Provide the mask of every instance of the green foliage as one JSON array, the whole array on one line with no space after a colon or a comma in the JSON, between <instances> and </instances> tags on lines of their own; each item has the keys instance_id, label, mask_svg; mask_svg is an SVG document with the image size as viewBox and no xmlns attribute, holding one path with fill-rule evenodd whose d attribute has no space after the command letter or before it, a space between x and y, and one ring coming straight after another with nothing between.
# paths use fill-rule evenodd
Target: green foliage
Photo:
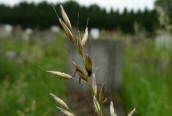
<instances>
[{"instance_id":1,"label":"green foliage","mask_svg":"<svg viewBox=\"0 0 172 116\"><path fill-rule=\"evenodd\" d=\"M66 70L66 66L67 56L64 52L66 48L66 40L64 35L60 34L58 40L49 46L45 45L41 42L35 44L31 44L27 41L17 41L12 38L8 38L4 39L2 49L3 47L2 57L0 57L0 78L1 76L0 83L0 115L5 116L13 116L24 115L37 116L41 115L46 116L51 116L56 114L57 110L53 103L53 99L47 93L53 92L57 93L60 97L64 97L64 94L66 90L65 86L63 86L67 84L63 81L59 81L59 79L54 76L48 74L43 70L36 65L38 65L46 69L56 69L64 71ZM14 57L7 57L5 54L9 51L14 51L17 55ZM57 43L61 45L57 47Z\"/></svg>"},{"instance_id":2,"label":"green foliage","mask_svg":"<svg viewBox=\"0 0 172 116\"><path fill-rule=\"evenodd\" d=\"M169 16L171 21L172 17L171 19L172 15L172 0L156 0L155 3L157 5L163 8L168 16Z\"/></svg>"},{"instance_id":3,"label":"green foliage","mask_svg":"<svg viewBox=\"0 0 172 116\"><path fill-rule=\"evenodd\" d=\"M137 44L137 46L133 44L129 45L126 49L126 54L124 76L124 80L123 84L124 88L124 94L123 98L125 107L127 112L130 112L132 108L137 106L138 103L138 108L137 108L139 116L157 116L164 115L168 116L172 115L171 106L172 108L172 95L171 97L172 93L171 87L172 83L171 77L172 73L170 70L172 69L171 63L172 53L169 51L157 51L155 48L154 41L152 40L146 40L142 42Z\"/></svg>"}]
</instances>

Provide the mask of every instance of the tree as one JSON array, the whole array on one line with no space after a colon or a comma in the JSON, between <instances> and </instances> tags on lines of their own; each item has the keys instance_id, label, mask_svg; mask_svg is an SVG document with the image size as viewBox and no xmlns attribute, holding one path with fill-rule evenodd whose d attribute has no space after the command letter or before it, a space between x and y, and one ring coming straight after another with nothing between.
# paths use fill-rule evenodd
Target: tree
<instances>
[{"instance_id":1,"label":"tree","mask_svg":"<svg viewBox=\"0 0 172 116\"><path fill-rule=\"evenodd\" d=\"M137 22L145 28L145 31L152 32L154 31L156 25L158 25L157 20L158 19L156 16L156 11L154 10L148 11L150 10L145 9L145 11L140 11L136 12L132 11L128 11L128 9L125 9L123 13L121 13L117 10L115 10L111 9L109 13L103 8L99 7L98 5L94 4L88 7L84 6L80 6L76 1L68 1L63 3L63 5L70 18L71 24L72 22L73 27L75 27L80 26L78 27L84 30L87 23L87 18L89 18L89 21L88 26L91 28L95 27L100 29L113 30L120 30L127 33L133 33L134 31L133 25L135 21ZM60 25L60 24L52 7L51 4L48 3L44 1L37 4L33 3L21 2L13 7L11 7L0 4L0 23L4 24L6 23L10 24L14 26L18 24L19 24L24 28L30 27L33 28L46 29L53 25ZM59 3L55 3L54 6L58 15L61 12ZM164 0L158 0L157 0L157 4L159 3L160 5L159 1L163 2ZM165 0L166 1L171 1L169 0ZM79 15L79 20L78 17L78 13ZM61 15L58 16L61 17Z\"/></svg>"},{"instance_id":2,"label":"tree","mask_svg":"<svg viewBox=\"0 0 172 116\"><path fill-rule=\"evenodd\" d=\"M163 8L166 13L170 18L171 22L172 20L172 0L156 0L155 3L155 5L157 5Z\"/></svg>"}]
</instances>

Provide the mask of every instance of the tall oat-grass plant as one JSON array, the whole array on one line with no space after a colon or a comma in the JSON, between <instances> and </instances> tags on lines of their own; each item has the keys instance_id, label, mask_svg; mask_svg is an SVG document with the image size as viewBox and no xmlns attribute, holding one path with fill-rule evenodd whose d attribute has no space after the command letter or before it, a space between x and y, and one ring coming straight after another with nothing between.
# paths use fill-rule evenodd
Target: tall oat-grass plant
<instances>
[{"instance_id":1,"label":"tall oat-grass plant","mask_svg":"<svg viewBox=\"0 0 172 116\"><path fill-rule=\"evenodd\" d=\"M74 36L73 31L72 26L68 17L62 5L60 5L62 15L62 19L59 17L54 7L53 7L59 20L60 24L61 24L66 35L70 40L76 49L77 52L85 67L84 69L79 66L76 62L72 62L73 66L75 69L75 71L73 75L67 74L63 72L48 70L46 71L49 73L56 75L62 79L71 79L76 80L76 78L72 78L76 75L74 74L78 74L79 76L79 82L83 81L84 82L87 84L92 94L92 98L95 110L95 111L99 116L103 116L103 112L102 107L103 103L106 101L105 94L105 90L106 84L104 81L98 96L97 89L97 85L95 73L93 72L92 65L92 60L89 54L84 54L84 48L86 45L88 41L88 27L86 27L85 32L81 38L81 35L79 29L75 38L75 34ZM54 94L52 93L49 94L55 99L55 101L59 103L59 105L57 108L63 112L65 114L69 116L76 116L78 115L74 113L65 102ZM110 115L113 116L117 116L117 114L115 112L114 106L112 100L110 103ZM136 109L135 107L128 115L128 116L132 116L135 113Z\"/></svg>"}]
</instances>

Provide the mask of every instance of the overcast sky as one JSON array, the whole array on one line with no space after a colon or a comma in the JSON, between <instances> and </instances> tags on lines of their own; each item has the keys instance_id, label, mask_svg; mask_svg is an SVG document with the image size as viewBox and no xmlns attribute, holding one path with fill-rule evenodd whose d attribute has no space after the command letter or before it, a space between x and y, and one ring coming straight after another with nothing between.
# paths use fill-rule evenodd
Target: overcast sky
<instances>
[{"instance_id":1,"label":"overcast sky","mask_svg":"<svg viewBox=\"0 0 172 116\"><path fill-rule=\"evenodd\" d=\"M107 8L105 9L109 11L112 7L114 9L118 9L122 12L125 7L129 10L133 9L134 11L138 11L136 10L140 9L142 10L146 8L151 9L155 8L154 7L154 1L156 0L74 0L76 1L81 5L89 6L91 4L96 4L100 6L100 7ZM50 3L54 3L68 1L66 0L0 0L0 3L2 3L12 6L22 1L34 2L37 3L42 1L46 1Z\"/></svg>"}]
</instances>

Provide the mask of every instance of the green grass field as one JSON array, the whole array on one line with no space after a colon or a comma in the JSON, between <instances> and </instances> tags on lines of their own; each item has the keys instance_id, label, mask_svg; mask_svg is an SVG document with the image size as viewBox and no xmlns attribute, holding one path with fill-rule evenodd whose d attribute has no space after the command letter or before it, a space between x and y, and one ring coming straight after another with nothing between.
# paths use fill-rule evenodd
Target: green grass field
<instances>
[{"instance_id":1,"label":"green grass field","mask_svg":"<svg viewBox=\"0 0 172 116\"><path fill-rule=\"evenodd\" d=\"M64 52L67 48L67 43L65 35L61 34L57 37L57 41L51 45L47 47L41 42L31 44L27 41L20 42L12 39L14 38L8 38L3 41L3 50L2 54L3 54L0 58L0 112L0 116L27 116L25 115L34 116L52 116L57 113L56 104L53 99L48 93L52 92L65 100L66 82L46 72L42 69L37 66L40 66L45 69L52 70L66 71L67 59L68 55ZM172 104L172 81L171 77L172 73L171 71L172 67L171 63L172 53L169 51L156 51L155 46L153 40L146 40L136 45L132 44L127 44L125 54L125 59L124 78L123 87L124 91L123 93L122 100L126 113L130 112L134 107L138 106L138 116L168 116L172 115L172 110L171 112ZM23 59L13 58L6 58L4 54L8 51L12 51L11 50L16 52L18 55L23 57Z\"/></svg>"},{"instance_id":2,"label":"green grass field","mask_svg":"<svg viewBox=\"0 0 172 116\"><path fill-rule=\"evenodd\" d=\"M172 52L161 50L163 51L158 51L155 49L155 45L154 40L146 40L136 45L132 44L131 44L126 48L124 76L124 80L123 84L124 90L123 102L127 112L131 111L132 108L137 107L138 107L138 116L168 116L172 115L172 110L171 112L172 104L172 81L171 77L172 73L171 68L172 70L171 60L172 56Z\"/></svg>"},{"instance_id":3,"label":"green grass field","mask_svg":"<svg viewBox=\"0 0 172 116\"><path fill-rule=\"evenodd\" d=\"M47 47L41 42L36 43L31 45L28 41L24 41L18 42L10 38L4 39L3 44L3 55L0 59L1 60L0 65L0 94L0 116L15 116L19 115L23 116L27 115L34 116L50 116L54 115L57 111L53 100L49 93L52 92L61 97L64 98L66 87L65 81L61 81L56 77L50 74L48 74L42 69L37 66L43 67L44 69L59 70L66 71L67 55L65 52L66 47L66 40L64 35L60 34L57 38L57 41L51 45ZM21 58L7 58L4 54L8 51L12 51L16 52Z\"/></svg>"}]
</instances>

